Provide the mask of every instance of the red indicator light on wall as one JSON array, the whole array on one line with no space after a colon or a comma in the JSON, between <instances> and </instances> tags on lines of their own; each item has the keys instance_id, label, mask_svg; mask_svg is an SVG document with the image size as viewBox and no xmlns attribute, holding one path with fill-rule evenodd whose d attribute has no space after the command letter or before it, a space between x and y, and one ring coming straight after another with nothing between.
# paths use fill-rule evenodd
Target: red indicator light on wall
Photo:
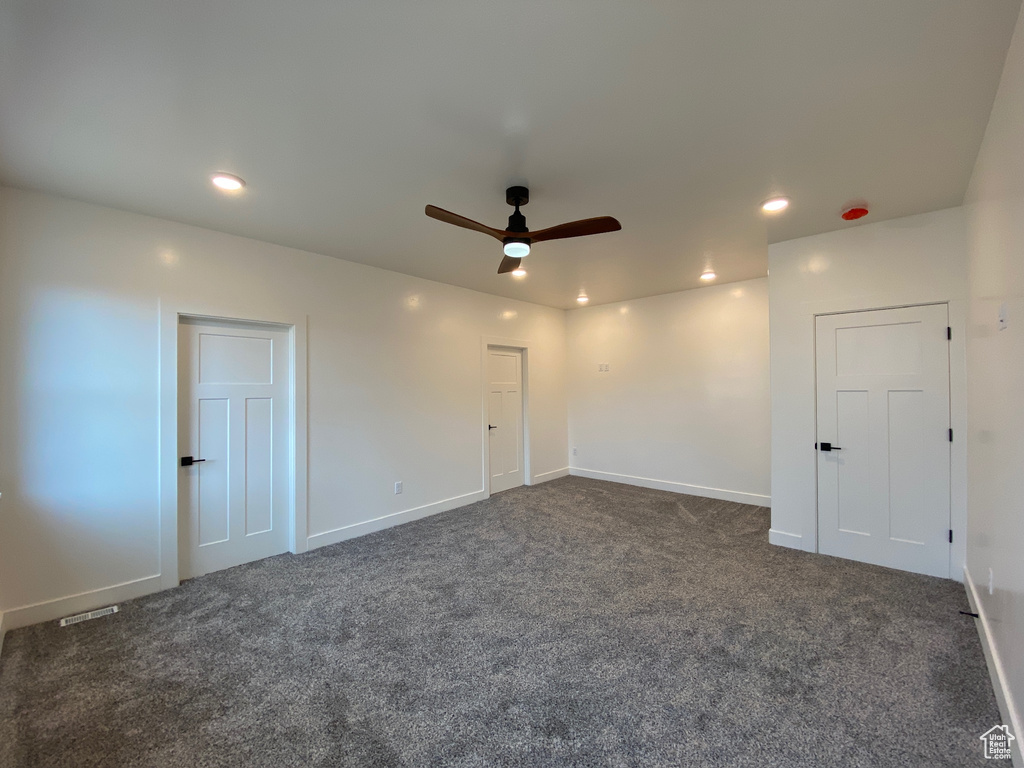
<instances>
[{"instance_id":1,"label":"red indicator light on wall","mask_svg":"<svg viewBox=\"0 0 1024 768\"><path fill-rule=\"evenodd\" d=\"M870 211L865 207L856 206L846 209L841 215L844 220L851 221L859 219L867 215Z\"/></svg>"}]
</instances>

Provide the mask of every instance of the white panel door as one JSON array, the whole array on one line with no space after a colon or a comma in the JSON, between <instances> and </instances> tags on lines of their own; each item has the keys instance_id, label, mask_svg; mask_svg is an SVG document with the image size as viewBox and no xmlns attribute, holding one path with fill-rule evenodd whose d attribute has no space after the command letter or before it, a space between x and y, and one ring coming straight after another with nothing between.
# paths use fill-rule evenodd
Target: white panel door
<instances>
[{"instance_id":1,"label":"white panel door","mask_svg":"<svg viewBox=\"0 0 1024 768\"><path fill-rule=\"evenodd\" d=\"M816 319L818 510L818 547L822 553L935 576L949 577L950 473L949 419L948 316L946 304L821 316Z\"/></svg>"},{"instance_id":2,"label":"white panel door","mask_svg":"<svg viewBox=\"0 0 1024 768\"><path fill-rule=\"evenodd\" d=\"M489 385L488 394L488 439L490 482L490 492L494 493L524 485L524 470L522 374L522 350L488 348L487 368Z\"/></svg>"},{"instance_id":3,"label":"white panel door","mask_svg":"<svg viewBox=\"0 0 1024 768\"><path fill-rule=\"evenodd\" d=\"M179 469L179 564L181 578L188 578L277 554L288 550L290 393L288 331L273 326L183 319L179 326L179 448L181 457L191 457L192 463Z\"/></svg>"}]
</instances>

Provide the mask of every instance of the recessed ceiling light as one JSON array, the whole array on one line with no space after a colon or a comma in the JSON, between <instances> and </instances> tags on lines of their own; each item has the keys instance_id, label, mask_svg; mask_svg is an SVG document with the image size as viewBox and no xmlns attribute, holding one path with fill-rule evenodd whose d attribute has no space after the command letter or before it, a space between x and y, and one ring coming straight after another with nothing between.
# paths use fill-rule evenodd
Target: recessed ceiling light
<instances>
[{"instance_id":1,"label":"recessed ceiling light","mask_svg":"<svg viewBox=\"0 0 1024 768\"><path fill-rule=\"evenodd\" d=\"M785 197L779 197L774 197L767 200L762 204L763 211L770 213L780 212L789 206L789 199Z\"/></svg>"},{"instance_id":2,"label":"recessed ceiling light","mask_svg":"<svg viewBox=\"0 0 1024 768\"><path fill-rule=\"evenodd\" d=\"M527 275L527 271L521 267L511 271L511 275L516 278L522 278Z\"/></svg>"},{"instance_id":3,"label":"recessed ceiling light","mask_svg":"<svg viewBox=\"0 0 1024 768\"><path fill-rule=\"evenodd\" d=\"M585 291L582 290L577 298L577 302L581 304L585 304L589 301L589 297L586 295Z\"/></svg>"},{"instance_id":4,"label":"recessed ceiling light","mask_svg":"<svg viewBox=\"0 0 1024 768\"><path fill-rule=\"evenodd\" d=\"M239 177L231 174L217 172L211 176L211 180L214 185L220 189L227 191L237 191L241 189L245 186L245 181Z\"/></svg>"},{"instance_id":5,"label":"recessed ceiling light","mask_svg":"<svg viewBox=\"0 0 1024 768\"><path fill-rule=\"evenodd\" d=\"M707 269L701 274L700 279L704 281L709 281L714 280L717 276L715 272L711 269Z\"/></svg>"}]
</instances>

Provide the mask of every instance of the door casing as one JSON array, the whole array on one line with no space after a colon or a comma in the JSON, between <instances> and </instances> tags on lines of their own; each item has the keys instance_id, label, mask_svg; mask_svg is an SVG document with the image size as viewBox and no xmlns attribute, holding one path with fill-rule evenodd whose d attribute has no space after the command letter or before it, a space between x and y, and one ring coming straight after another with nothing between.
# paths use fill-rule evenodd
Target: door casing
<instances>
[{"instance_id":1,"label":"door casing","mask_svg":"<svg viewBox=\"0 0 1024 768\"><path fill-rule=\"evenodd\" d=\"M179 459L178 442L178 363L179 327L182 317L203 321L224 321L278 326L287 330L289 339L289 426L288 475L289 481L288 538L289 551L296 554L307 551L307 509L308 487L307 454L308 417L307 408L307 316L283 314L267 317L261 308L242 304L236 307L216 307L162 303L160 309L159 336L159 439L158 458L160 522L159 573L161 589L179 585L179 509L178 486Z\"/></svg>"}]
</instances>

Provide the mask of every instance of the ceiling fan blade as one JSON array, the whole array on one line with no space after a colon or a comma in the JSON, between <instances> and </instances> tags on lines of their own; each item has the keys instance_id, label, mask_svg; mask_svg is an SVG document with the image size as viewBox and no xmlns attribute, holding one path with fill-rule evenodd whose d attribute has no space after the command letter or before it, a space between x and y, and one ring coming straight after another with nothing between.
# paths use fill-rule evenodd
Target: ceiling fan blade
<instances>
[{"instance_id":1,"label":"ceiling fan blade","mask_svg":"<svg viewBox=\"0 0 1024 768\"><path fill-rule=\"evenodd\" d=\"M504 231L492 228L480 223L446 210L437 207L432 205L427 205L425 208L426 215L437 220L464 228L484 233L501 240L507 236Z\"/></svg>"},{"instance_id":2,"label":"ceiling fan blade","mask_svg":"<svg viewBox=\"0 0 1024 768\"><path fill-rule=\"evenodd\" d=\"M508 256L504 256L498 268L498 274L505 274L519 268L522 260L521 258L513 258Z\"/></svg>"},{"instance_id":3,"label":"ceiling fan blade","mask_svg":"<svg viewBox=\"0 0 1024 768\"><path fill-rule=\"evenodd\" d=\"M584 236L616 231L621 230L621 224L613 217L604 216L571 222L555 226L529 234L531 241L535 242Z\"/></svg>"}]
</instances>

